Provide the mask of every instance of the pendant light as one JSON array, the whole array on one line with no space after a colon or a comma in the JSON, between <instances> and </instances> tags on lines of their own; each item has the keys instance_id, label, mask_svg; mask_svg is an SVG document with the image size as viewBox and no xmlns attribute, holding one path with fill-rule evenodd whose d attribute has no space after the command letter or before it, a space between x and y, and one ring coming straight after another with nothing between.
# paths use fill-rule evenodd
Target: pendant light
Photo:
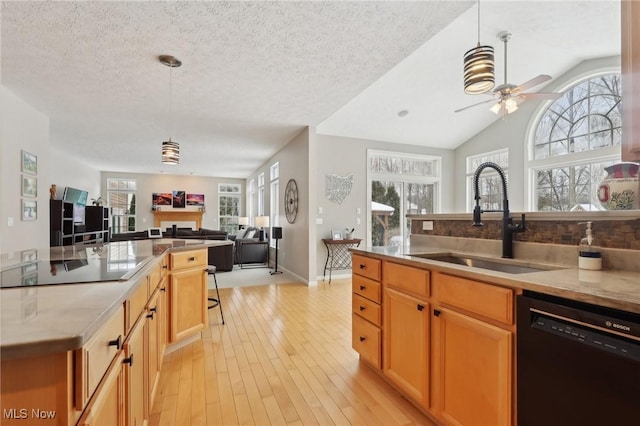
<instances>
[{"instance_id":1,"label":"pendant light","mask_svg":"<svg viewBox=\"0 0 640 426\"><path fill-rule=\"evenodd\" d=\"M169 165L179 165L180 151L179 143L171 140L171 135L168 141L162 142L162 163ZM179 67L183 64L181 61L174 57L169 55L162 55L158 57L162 64L170 68L170 85L169 108L170 134L172 130L172 69Z\"/></svg>"},{"instance_id":2,"label":"pendant light","mask_svg":"<svg viewBox=\"0 0 640 426\"><path fill-rule=\"evenodd\" d=\"M467 51L464 55L464 91L468 94L478 94L485 93L493 89L495 84L494 48L487 45L483 47L480 43L480 0L478 0L478 42L476 47Z\"/></svg>"}]
</instances>

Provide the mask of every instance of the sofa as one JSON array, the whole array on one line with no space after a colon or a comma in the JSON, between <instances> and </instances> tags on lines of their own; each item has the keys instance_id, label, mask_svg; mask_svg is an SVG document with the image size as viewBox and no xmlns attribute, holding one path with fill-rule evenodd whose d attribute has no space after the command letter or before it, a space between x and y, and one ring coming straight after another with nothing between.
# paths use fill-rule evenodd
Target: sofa
<instances>
[{"instance_id":1,"label":"sofa","mask_svg":"<svg viewBox=\"0 0 640 426\"><path fill-rule=\"evenodd\" d=\"M268 236L266 232L263 240L267 241L267 248L261 244L253 244L241 245L247 242L253 243L259 240L259 229L254 227L249 227L234 235L229 235L229 239L234 240L234 264L268 263Z\"/></svg>"},{"instance_id":2,"label":"sofa","mask_svg":"<svg viewBox=\"0 0 640 426\"><path fill-rule=\"evenodd\" d=\"M232 271L235 257L234 254L234 244L227 245L213 246L208 246L208 264L216 267L217 271ZM176 234L176 238L181 239L220 240L227 240L228 233L224 231L204 229L196 230L189 228L184 229L178 228ZM111 242L144 240L149 238L147 231L136 231L117 234L111 235ZM167 232L163 232L163 238L173 238L172 228L167 228Z\"/></svg>"}]
</instances>

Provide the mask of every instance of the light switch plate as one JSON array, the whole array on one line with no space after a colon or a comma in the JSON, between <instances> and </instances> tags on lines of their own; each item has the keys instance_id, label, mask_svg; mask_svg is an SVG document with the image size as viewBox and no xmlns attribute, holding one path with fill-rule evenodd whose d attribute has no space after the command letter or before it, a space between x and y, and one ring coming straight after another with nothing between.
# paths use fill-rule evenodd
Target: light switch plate
<instances>
[{"instance_id":1,"label":"light switch plate","mask_svg":"<svg viewBox=\"0 0 640 426\"><path fill-rule=\"evenodd\" d=\"M7 226L10 227L14 226L14 218L12 217L8 217L7 220Z\"/></svg>"},{"instance_id":2,"label":"light switch plate","mask_svg":"<svg viewBox=\"0 0 640 426\"><path fill-rule=\"evenodd\" d=\"M322 225L323 223L323 218L319 217L317 217L316 220L316 224L318 225Z\"/></svg>"},{"instance_id":3,"label":"light switch plate","mask_svg":"<svg viewBox=\"0 0 640 426\"><path fill-rule=\"evenodd\" d=\"M433 221L423 221L422 224L422 230L429 231L433 230Z\"/></svg>"}]
</instances>

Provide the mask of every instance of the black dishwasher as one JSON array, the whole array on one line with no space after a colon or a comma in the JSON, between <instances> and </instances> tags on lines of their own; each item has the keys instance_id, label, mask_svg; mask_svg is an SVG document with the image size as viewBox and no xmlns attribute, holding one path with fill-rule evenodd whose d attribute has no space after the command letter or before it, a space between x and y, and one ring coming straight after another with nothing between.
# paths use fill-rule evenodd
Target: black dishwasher
<instances>
[{"instance_id":1,"label":"black dishwasher","mask_svg":"<svg viewBox=\"0 0 640 426\"><path fill-rule=\"evenodd\" d=\"M640 425L640 315L537 293L526 291L517 298L517 410L518 426L610 426Z\"/></svg>"}]
</instances>

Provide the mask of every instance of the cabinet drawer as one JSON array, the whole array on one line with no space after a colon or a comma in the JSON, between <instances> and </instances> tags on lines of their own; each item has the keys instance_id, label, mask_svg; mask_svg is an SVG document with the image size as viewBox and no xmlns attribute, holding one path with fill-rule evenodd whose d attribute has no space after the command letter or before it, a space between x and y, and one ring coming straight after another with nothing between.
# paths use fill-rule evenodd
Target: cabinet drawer
<instances>
[{"instance_id":1,"label":"cabinet drawer","mask_svg":"<svg viewBox=\"0 0 640 426\"><path fill-rule=\"evenodd\" d=\"M474 281L462 278L441 274L437 274L435 285L437 297L440 302L472 312L487 318L502 322L506 324L513 324L514 315L513 300L513 290Z\"/></svg>"},{"instance_id":2,"label":"cabinet drawer","mask_svg":"<svg viewBox=\"0 0 640 426\"><path fill-rule=\"evenodd\" d=\"M383 284L391 286L417 294L426 297L430 297L430 272L426 270L421 269L398 264L385 261L383 269Z\"/></svg>"},{"instance_id":3,"label":"cabinet drawer","mask_svg":"<svg viewBox=\"0 0 640 426\"><path fill-rule=\"evenodd\" d=\"M380 303L381 301L381 286L379 282L354 274L352 277L352 286L353 292L375 302Z\"/></svg>"},{"instance_id":4,"label":"cabinet drawer","mask_svg":"<svg viewBox=\"0 0 640 426\"><path fill-rule=\"evenodd\" d=\"M356 274L367 277L374 280L380 280L381 276L381 261L377 259L374 259L354 254L352 256L352 263L353 273Z\"/></svg>"},{"instance_id":5,"label":"cabinet drawer","mask_svg":"<svg viewBox=\"0 0 640 426\"><path fill-rule=\"evenodd\" d=\"M76 351L76 408L82 409L97 387L112 361L122 346L125 338L125 330L124 332L125 318L124 307L121 305L118 309L107 321L93 337L81 348Z\"/></svg>"},{"instance_id":6,"label":"cabinet drawer","mask_svg":"<svg viewBox=\"0 0 640 426\"><path fill-rule=\"evenodd\" d=\"M381 367L381 330L377 327L366 321L354 313L352 316L352 347L361 355L361 359L365 360L380 370Z\"/></svg>"},{"instance_id":7,"label":"cabinet drawer","mask_svg":"<svg viewBox=\"0 0 640 426\"><path fill-rule=\"evenodd\" d=\"M379 304L372 301L356 294L353 294L352 299L352 311L356 314L378 326L382 325L381 324L381 307Z\"/></svg>"},{"instance_id":8,"label":"cabinet drawer","mask_svg":"<svg viewBox=\"0 0 640 426\"><path fill-rule=\"evenodd\" d=\"M194 250L170 254L170 266L172 271L199 267L203 269L207 267L207 252L206 248L201 250Z\"/></svg>"}]
</instances>

